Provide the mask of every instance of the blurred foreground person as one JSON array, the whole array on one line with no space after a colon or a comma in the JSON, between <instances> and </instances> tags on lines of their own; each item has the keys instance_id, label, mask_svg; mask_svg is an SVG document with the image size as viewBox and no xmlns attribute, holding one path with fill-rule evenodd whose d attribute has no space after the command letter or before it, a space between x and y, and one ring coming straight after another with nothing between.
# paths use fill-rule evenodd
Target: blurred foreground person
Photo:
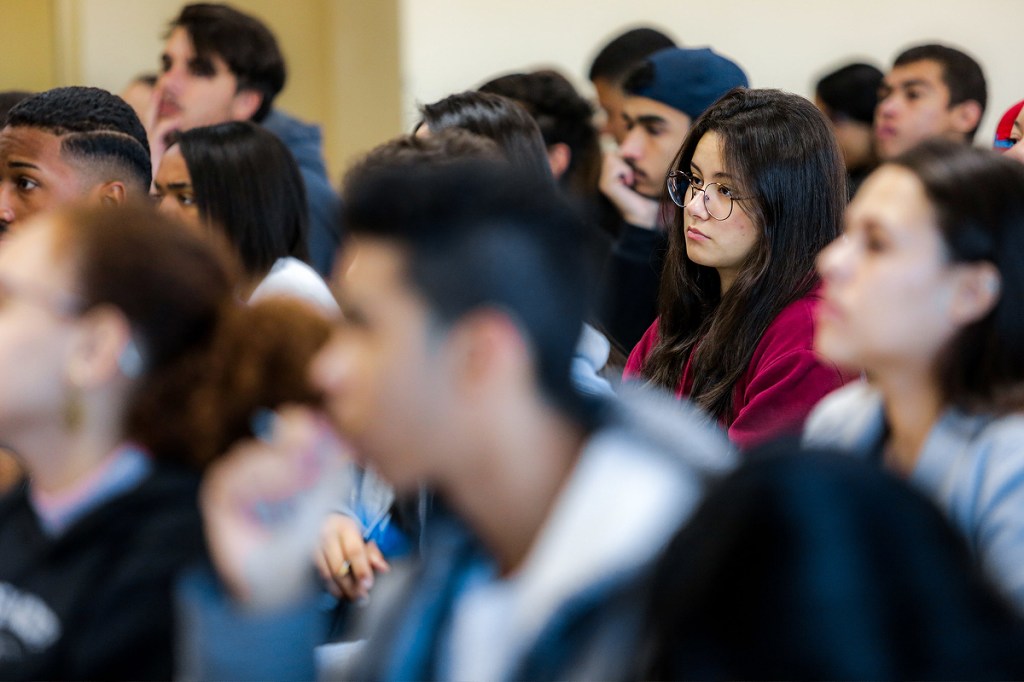
<instances>
[{"instance_id":1,"label":"blurred foreground person","mask_svg":"<svg viewBox=\"0 0 1024 682\"><path fill-rule=\"evenodd\" d=\"M143 207L68 210L36 216L0 244L0 361L5 379L0 394L0 442L14 453L29 476L0 503L0 679L168 679L174 674L173 582L182 568L205 557L196 496L201 469L239 437L252 437L250 423L254 410L287 401L315 401L300 369L326 337L328 323L306 308L277 303L247 309L235 303L232 270L215 250L180 226Z\"/></svg>"},{"instance_id":2,"label":"blurred foreground person","mask_svg":"<svg viewBox=\"0 0 1024 682\"><path fill-rule=\"evenodd\" d=\"M983 576L956 531L930 502L896 479L862 462L824 452L792 453L792 448L780 447L740 469L714 489L668 548L650 590L650 636L638 679L1020 679L1024 672L1024 632L1021 619Z\"/></svg>"},{"instance_id":3,"label":"blurred foreground person","mask_svg":"<svg viewBox=\"0 0 1024 682\"><path fill-rule=\"evenodd\" d=\"M312 378L325 394L326 413L363 462L371 465L403 495L425 485L436 493L419 564L381 576L363 622L367 646L345 675L352 679L439 679L608 678L625 671L636 647L642 604L631 598L633 586L646 578L670 533L692 511L706 482L731 468L736 458L720 433L687 406L654 394L631 393L621 401L584 397L573 388L569 369L585 306L589 259L575 245L584 226L565 208L551 183L517 175L505 165L469 162L437 168L386 168L351 179L344 194L350 234L334 281L344 317L333 338L312 364ZM227 590L241 602L276 585L275 577L253 569L253 563L298 529L256 520L251 507L265 500L302 501L295 479L265 475L274 462L303 456L274 442L248 445L221 462L207 483L203 509L211 537L237 538L210 547ZM236 663L251 669L206 670L210 677L260 675L260 659L311 658L311 643L294 635L304 631L281 612L279 630L269 630L267 620L223 625L238 609L211 610L221 628L196 628L195 646L234 646Z\"/></svg>"},{"instance_id":4,"label":"blurred foreground person","mask_svg":"<svg viewBox=\"0 0 1024 682\"><path fill-rule=\"evenodd\" d=\"M881 166L865 182L849 210L845 233L819 256L818 265L824 284L814 348L837 363L864 371L869 382L857 382L825 398L807 422L807 440L849 449L908 479L943 507L997 583L1024 608L1024 416L1024 317L1020 314L1024 303L1024 166L995 154L943 141L931 141Z\"/></svg>"}]
</instances>

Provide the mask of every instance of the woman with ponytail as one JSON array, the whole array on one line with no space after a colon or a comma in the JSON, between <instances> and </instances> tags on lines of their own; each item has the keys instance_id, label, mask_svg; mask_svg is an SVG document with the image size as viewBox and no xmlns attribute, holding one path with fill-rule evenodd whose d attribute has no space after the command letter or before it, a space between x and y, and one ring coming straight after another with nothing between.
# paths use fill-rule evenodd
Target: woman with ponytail
<instances>
[{"instance_id":1,"label":"woman with ponytail","mask_svg":"<svg viewBox=\"0 0 1024 682\"><path fill-rule=\"evenodd\" d=\"M252 415L286 401L315 401L315 395L304 383L304 365L329 333L327 323L304 305L276 301L246 309L236 302L237 283L230 261L199 237L146 208L69 209L37 218L3 240L0 256L0 443L14 453L28 476L0 502L0 679L58 679L171 678L174 646L172 588L180 569L205 557L196 500L197 483L204 466L238 437L251 436Z\"/></svg>"}]
</instances>

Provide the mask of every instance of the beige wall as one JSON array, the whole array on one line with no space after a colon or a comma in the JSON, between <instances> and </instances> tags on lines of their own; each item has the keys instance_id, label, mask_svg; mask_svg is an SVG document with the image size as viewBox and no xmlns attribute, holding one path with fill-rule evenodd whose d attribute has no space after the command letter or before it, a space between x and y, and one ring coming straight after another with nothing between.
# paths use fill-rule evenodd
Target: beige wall
<instances>
[{"instance_id":1,"label":"beige wall","mask_svg":"<svg viewBox=\"0 0 1024 682\"><path fill-rule=\"evenodd\" d=\"M4 58L0 60L0 90L24 90L37 91L58 85L56 42L55 3L50 0L0 0L0 43L4 48Z\"/></svg>"},{"instance_id":2,"label":"beige wall","mask_svg":"<svg viewBox=\"0 0 1024 682\"><path fill-rule=\"evenodd\" d=\"M289 80L277 103L299 117L323 126L325 150L332 181L337 182L343 168L353 157L401 131L397 0L233 0L233 5L262 19L276 34L288 64ZM0 0L0 9L10 7L22 22L32 18L35 34L47 38L36 50L44 59L34 59L35 64L50 60L46 78L37 77L27 86L38 90L60 84L90 84L117 92L137 74L156 70L166 24L184 4L178 0ZM55 43L64 49L57 52Z\"/></svg>"},{"instance_id":3,"label":"beige wall","mask_svg":"<svg viewBox=\"0 0 1024 682\"><path fill-rule=\"evenodd\" d=\"M665 0L596 3L591 0L274 0L233 0L236 5L263 18L278 35L289 64L289 82L279 101L283 108L323 126L331 178L335 183L351 158L412 125L417 105L474 86L498 73L550 65L562 70L588 93L585 72L597 46L626 26L644 23L662 26L688 45L710 45L738 60L747 70L755 87L778 87L809 95L815 77L846 60L865 59L884 67L904 45L940 39L964 47L981 59L990 83L990 106L977 140L988 142L1001 111L1024 96L1020 75L1019 27L1024 25L1024 0L975 0L967 10L960 0L861 0L855 3L812 0L738 0L713 6ZM8 58L0 61L0 89L38 89L72 83L94 84L117 91L138 72L156 69L165 23L180 9L181 0L0 0L0 33Z\"/></svg>"},{"instance_id":4,"label":"beige wall","mask_svg":"<svg viewBox=\"0 0 1024 682\"><path fill-rule=\"evenodd\" d=\"M553 64L589 92L584 76L598 46L627 26L650 23L665 28L688 46L709 45L737 60L748 72L754 87L775 87L809 95L815 79L829 68L859 57L886 67L903 46L937 39L964 47L981 61L990 85L990 106L977 140L989 143L999 116L1009 105L1024 98L1021 28L1024 24L1024 0L846 0L733 0L718 3L675 0L632 0L612 3L589 0L517 0L510 2L471 0L401 0L402 18L403 115L412 122L416 102L430 102L452 92L470 88L499 73Z\"/></svg>"}]
</instances>

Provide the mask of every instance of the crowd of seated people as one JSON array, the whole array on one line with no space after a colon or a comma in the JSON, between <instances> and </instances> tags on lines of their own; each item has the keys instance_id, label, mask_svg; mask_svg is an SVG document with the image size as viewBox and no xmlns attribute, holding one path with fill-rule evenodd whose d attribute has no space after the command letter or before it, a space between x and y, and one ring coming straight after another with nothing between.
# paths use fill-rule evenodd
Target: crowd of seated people
<instances>
[{"instance_id":1,"label":"crowd of seated people","mask_svg":"<svg viewBox=\"0 0 1024 682\"><path fill-rule=\"evenodd\" d=\"M274 107L287 71L271 28L227 4L187 4L168 24L158 75L137 80L123 98L87 85L5 94L0 129L0 575L0 679L332 679L1021 678L1024 670L1024 274L1024 101L1002 114L991 150L971 145L988 102L982 66L961 49L936 43L905 48L887 70L856 62L820 77L813 100L749 80L742 65L713 49L687 47L653 28L633 28L599 49L590 70L596 105L556 71L506 72L421 107L417 126L356 159L332 188L321 156L319 130Z\"/></svg>"}]
</instances>

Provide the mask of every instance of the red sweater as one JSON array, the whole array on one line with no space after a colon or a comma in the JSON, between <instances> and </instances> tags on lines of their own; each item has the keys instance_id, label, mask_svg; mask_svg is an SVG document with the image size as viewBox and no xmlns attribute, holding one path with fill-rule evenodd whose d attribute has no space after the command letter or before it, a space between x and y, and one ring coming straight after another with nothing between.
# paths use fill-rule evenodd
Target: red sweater
<instances>
[{"instance_id":1,"label":"red sweater","mask_svg":"<svg viewBox=\"0 0 1024 682\"><path fill-rule=\"evenodd\" d=\"M733 395L734 419L721 421L730 439L741 448L748 449L778 436L799 433L806 417L820 399L854 377L814 353L813 345L815 309L820 298L816 290L784 308L768 327L756 347L747 370L735 385ZM658 340L658 323L656 319L630 354L623 375L624 380L639 378L642 365ZM680 398L689 395L694 381L691 356L685 366L676 394Z\"/></svg>"}]
</instances>

